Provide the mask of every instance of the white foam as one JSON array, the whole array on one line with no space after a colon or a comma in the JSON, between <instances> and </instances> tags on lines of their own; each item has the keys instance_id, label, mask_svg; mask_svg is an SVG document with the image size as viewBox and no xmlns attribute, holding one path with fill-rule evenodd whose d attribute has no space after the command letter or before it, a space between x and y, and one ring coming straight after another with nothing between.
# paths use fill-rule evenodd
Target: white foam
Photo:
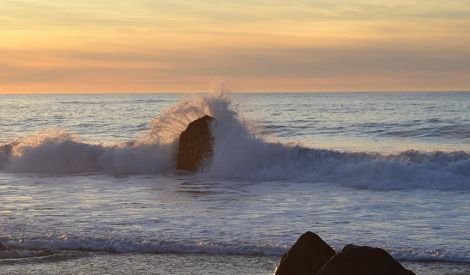
<instances>
[{"instance_id":1,"label":"white foam","mask_svg":"<svg viewBox=\"0 0 470 275\"><path fill-rule=\"evenodd\" d=\"M36 239L8 240L3 242L10 252L20 250L25 252L30 251L69 251L87 251L100 252L123 253L156 253L203 254L226 255L247 255L270 256L281 256L288 251L289 246L271 245L261 245L223 242L197 241L190 240L184 241L156 241L134 240L104 239L76 239L60 238L58 239ZM470 255L455 255L451 253L432 251L433 250L404 249L399 251L390 251L391 255L397 260L402 261L424 261L470 263Z\"/></svg>"},{"instance_id":2,"label":"white foam","mask_svg":"<svg viewBox=\"0 0 470 275\"><path fill-rule=\"evenodd\" d=\"M209 174L216 177L269 181L270 180L284 180L306 182L322 182L335 183L347 186L376 189L398 189L419 188L442 189L470 189L470 155L463 152L454 152L450 153L438 152L426 153L413 151L409 151L394 155L386 155L363 153L354 153L308 148L295 145L288 145L277 143L267 143L257 139L249 140L231 139L219 142L216 147L215 156ZM414 158L418 154L420 159Z\"/></svg>"},{"instance_id":3,"label":"white foam","mask_svg":"<svg viewBox=\"0 0 470 275\"><path fill-rule=\"evenodd\" d=\"M289 248L280 246L245 244L239 244L219 242L214 242L194 241L190 240L182 242L170 241L140 241L107 239L30 239L28 240L14 240L4 241L5 246L9 249L18 250L28 250L32 251L45 250L80 250L100 252L125 253L170 253L193 254L209 254L232 255L253 255L280 256Z\"/></svg>"}]
</instances>

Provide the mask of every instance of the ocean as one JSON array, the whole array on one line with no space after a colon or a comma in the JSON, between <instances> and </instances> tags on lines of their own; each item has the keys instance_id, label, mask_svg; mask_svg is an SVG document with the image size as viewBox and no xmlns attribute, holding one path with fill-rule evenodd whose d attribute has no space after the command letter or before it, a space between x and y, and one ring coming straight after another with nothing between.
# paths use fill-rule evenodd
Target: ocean
<instances>
[{"instance_id":1,"label":"ocean","mask_svg":"<svg viewBox=\"0 0 470 275\"><path fill-rule=\"evenodd\" d=\"M314 231L337 250L350 243L383 247L405 266L419 274L470 274L470 93L338 93L128 94L0 95L0 241L9 249L0 253L0 274L272 274L280 258L303 232ZM198 174L174 170L179 133L193 120L206 114L216 117L212 126L215 142L212 162Z\"/></svg>"}]
</instances>

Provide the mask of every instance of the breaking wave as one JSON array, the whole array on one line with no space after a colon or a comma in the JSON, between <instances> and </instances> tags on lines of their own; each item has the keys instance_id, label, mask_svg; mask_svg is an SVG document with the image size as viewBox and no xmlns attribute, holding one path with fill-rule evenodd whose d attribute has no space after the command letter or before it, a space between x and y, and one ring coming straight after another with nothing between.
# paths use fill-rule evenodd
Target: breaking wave
<instances>
[{"instance_id":1,"label":"breaking wave","mask_svg":"<svg viewBox=\"0 0 470 275\"><path fill-rule=\"evenodd\" d=\"M224 117L223 113L230 112L228 98L222 96L200 97L183 99L176 105L164 111L161 115L150 122L150 130L142 134L134 141L108 146L100 144L91 144L80 141L79 136L61 129L50 129L31 136L22 137L10 143L0 146L0 169L10 172L43 173L64 173L103 172L115 175L138 174L152 174L167 170L174 169L176 151L179 134L185 129L190 122L206 114L216 117Z\"/></svg>"},{"instance_id":2,"label":"breaking wave","mask_svg":"<svg viewBox=\"0 0 470 275\"><path fill-rule=\"evenodd\" d=\"M214 241L197 241L191 240L177 241L173 241L113 239L69 239L65 237L61 239L36 239L14 240L3 240L4 245L8 250L0 253L0 259L5 258L19 258L34 257L38 255L44 255L44 251L51 253L59 251L83 251L117 253L123 253L190 254L229 255L264 256L281 256L288 251L289 246L268 244L264 245L245 243ZM470 263L470 255L459 255L452 253L421 249L406 249L388 250L394 258L400 261L441 262ZM338 245L335 249L340 250L342 245Z\"/></svg>"},{"instance_id":3,"label":"breaking wave","mask_svg":"<svg viewBox=\"0 0 470 275\"><path fill-rule=\"evenodd\" d=\"M58 129L45 131L32 136L23 137L0 147L0 170L16 173L54 173L63 174L89 172L101 172L116 175L139 174L153 174L175 169L175 159L179 134L185 129L190 122L206 114L216 118L216 122L212 125L215 138L215 145L212 163L200 175L214 178L267 181L272 180L283 180L309 182L324 182L360 188L379 189L470 189L470 154L466 152L422 152L413 150L390 155L384 154L360 152L348 152L311 148L295 144L287 144L268 141L257 134L262 131L256 124L241 117L232 105L229 96L221 95L198 96L183 99L150 122L150 129L141 135L134 141L108 146L100 144L91 144L80 141L78 135Z\"/></svg>"}]
</instances>

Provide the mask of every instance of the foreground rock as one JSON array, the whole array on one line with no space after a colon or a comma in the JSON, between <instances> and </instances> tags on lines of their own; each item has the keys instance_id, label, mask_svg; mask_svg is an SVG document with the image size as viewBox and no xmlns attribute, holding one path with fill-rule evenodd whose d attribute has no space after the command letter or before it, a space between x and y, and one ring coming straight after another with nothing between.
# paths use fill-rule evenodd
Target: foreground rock
<instances>
[{"instance_id":1,"label":"foreground rock","mask_svg":"<svg viewBox=\"0 0 470 275\"><path fill-rule=\"evenodd\" d=\"M376 274L385 275L413 275L414 273L406 269L398 262L386 251L383 249L363 246L349 245L344 247L342 251L328 261L316 275L378 275Z\"/></svg>"},{"instance_id":2,"label":"foreground rock","mask_svg":"<svg viewBox=\"0 0 470 275\"><path fill-rule=\"evenodd\" d=\"M176 168L180 170L195 171L200 170L205 163L211 159L213 150L213 136L211 132L210 125L214 118L207 115L194 121L189 124L186 130L181 133L179 143Z\"/></svg>"},{"instance_id":3,"label":"foreground rock","mask_svg":"<svg viewBox=\"0 0 470 275\"><path fill-rule=\"evenodd\" d=\"M7 249L0 241L0 252L5 251Z\"/></svg>"},{"instance_id":4,"label":"foreground rock","mask_svg":"<svg viewBox=\"0 0 470 275\"><path fill-rule=\"evenodd\" d=\"M291 248L282 258L280 263L274 275L314 275L331 257L335 255L335 251L315 233L308 231L301 236Z\"/></svg>"}]
</instances>

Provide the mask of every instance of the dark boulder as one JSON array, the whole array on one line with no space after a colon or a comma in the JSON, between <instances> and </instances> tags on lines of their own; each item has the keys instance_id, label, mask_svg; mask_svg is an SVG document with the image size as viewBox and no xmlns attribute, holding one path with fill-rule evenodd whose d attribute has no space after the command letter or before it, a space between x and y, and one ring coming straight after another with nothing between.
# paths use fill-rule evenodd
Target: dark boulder
<instances>
[{"instance_id":1,"label":"dark boulder","mask_svg":"<svg viewBox=\"0 0 470 275\"><path fill-rule=\"evenodd\" d=\"M13 147L13 144L3 144L5 145L0 145L0 152L2 152L6 155L10 155L12 151Z\"/></svg>"},{"instance_id":2,"label":"dark boulder","mask_svg":"<svg viewBox=\"0 0 470 275\"><path fill-rule=\"evenodd\" d=\"M413 275L414 273L406 269L398 262L386 251L384 249L365 246L358 246L350 244L344 247L342 251L328 261L316 275L399 275Z\"/></svg>"},{"instance_id":3,"label":"dark boulder","mask_svg":"<svg viewBox=\"0 0 470 275\"><path fill-rule=\"evenodd\" d=\"M205 163L211 159L213 150L213 136L211 132L210 125L214 118L207 115L194 121L189 124L186 130L181 133L179 141L179 146L177 156L176 168L180 170L195 171L200 170Z\"/></svg>"},{"instance_id":4,"label":"dark boulder","mask_svg":"<svg viewBox=\"0 0 470 275\"><path fill-rule=\"evenodd\" d=\"M6 166L9 161L13 149L13 145L11 144L0 145L0 169L3 169L5 165Z\"/></svg>"},{"instance_id":5,"label":"dark boulder","mask_svg":"<svg viewBox=\"0 0 470 275\"><path fill-rule=\"evenodd\" d=\"M302 235L290 249L281 259L279 266L276 270L275 275L314 275L331 257L335 255L335 251L315 233L308 231Z\"/></svg>"},{"instance_id":6,"label":"dark boulder","mask_svg":"<svg viewBox=\"0 0 470 275\"><path fill-rule=\"evenodd\" d=\"M7 249L0 241L0 252L3 251L7 250Z\"/></svg>"}]
</instances>

